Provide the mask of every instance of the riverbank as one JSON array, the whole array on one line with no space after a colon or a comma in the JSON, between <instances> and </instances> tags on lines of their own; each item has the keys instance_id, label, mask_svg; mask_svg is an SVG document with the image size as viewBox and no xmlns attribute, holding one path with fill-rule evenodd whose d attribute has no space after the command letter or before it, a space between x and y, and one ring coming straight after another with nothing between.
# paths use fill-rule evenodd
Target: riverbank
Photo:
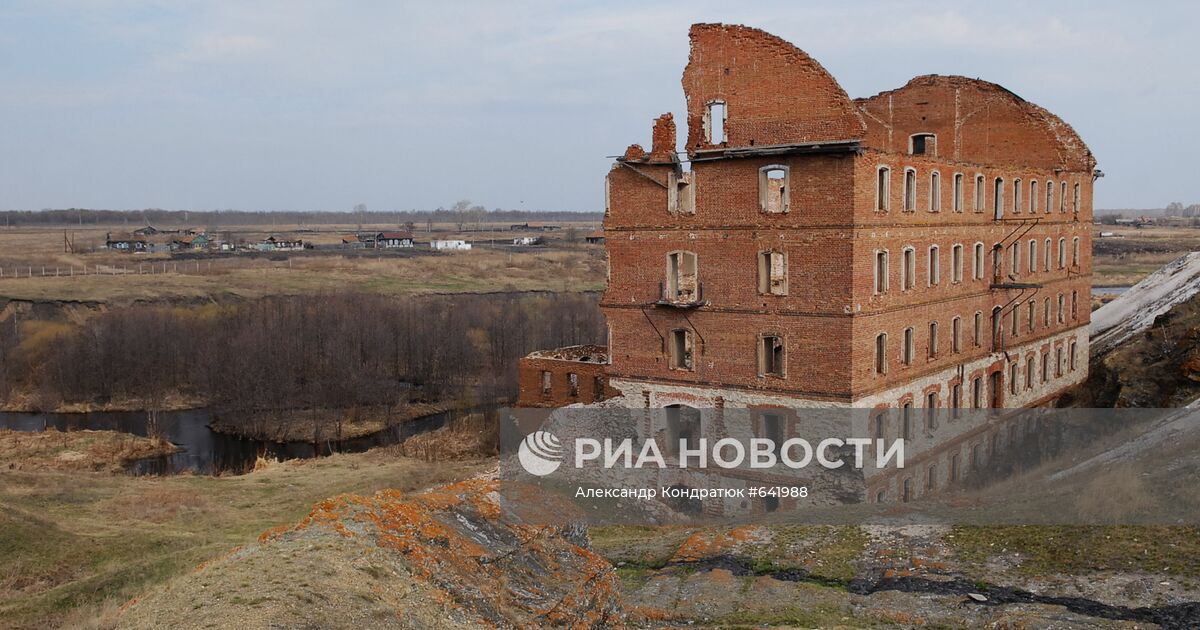
<instances>
[{"instance_id":1,"label":"riverbank","mask_svg":"<svg viewBox=\"0 0 1200 630\"><path fill-rule=\"evenodd\" d=\"M277 414L265 412L227 413L216 416L208 426L216 433L263 441L313 443L359 439L374 435L403 423L447 412L469 409L472 403L457 401L410 403L392 408L328 409L302 409L288 410Z\"/></svg>"},{"instance_id":2,"label":"riverbank","mask_svg":"<svg viewBox=\"0 0 1200 630\"><path fill-rule=\"evenodd\" d=\"M102 403L90 402L56 403L49 404L38 400L32 394L22 393L0 402L0 412L23 413L85 413L108 412L146 412L150 407L162 412L195 410L205 407L208 403L201 398L179 394L170 394L159 400L151 402L143 398L135 397L113 399Z\"/></svg>"},{"instance_id":3,"label":"riverbank","mask_svg":"<svg viewBox=\"0 0 1200 630\"><path fill-rule=\"evenodd\" d=\"M114 431L68 431L49 430L35 433L0 429L0 470L77 472L84 471L115 473L126 471L133 462L144 459L168 456L180 451L179 447L163 439L142 437Z\"/></svg>"}]
</instances>

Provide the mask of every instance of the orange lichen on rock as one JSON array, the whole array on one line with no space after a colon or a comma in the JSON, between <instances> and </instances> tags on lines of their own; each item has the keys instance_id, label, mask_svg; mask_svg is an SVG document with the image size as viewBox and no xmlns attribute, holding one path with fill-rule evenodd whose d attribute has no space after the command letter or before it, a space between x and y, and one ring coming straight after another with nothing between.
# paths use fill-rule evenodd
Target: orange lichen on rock
<instances>
[{"instance_id":1,"label":"orange lichen on rock","mask_svg":"<svg viewBox=\"0 0 1200 630\"><path fill-rule=\"evenodd\" d=\"M586 548L586 537L577 526L534 525L520 521L504 504L497 481L474 479L411 495L385 489L372 496L346 495L321 501L295 528L276 528L263 533L259 541L268 543L290 535L309 535L322 528L393 553L413 576L434 586L437 592L445 595L445 603L466 611L490 624L520 627L550 625L592 627L621 625L622 616L618 584L610 563Z\"/></svg>"}]
</instances>

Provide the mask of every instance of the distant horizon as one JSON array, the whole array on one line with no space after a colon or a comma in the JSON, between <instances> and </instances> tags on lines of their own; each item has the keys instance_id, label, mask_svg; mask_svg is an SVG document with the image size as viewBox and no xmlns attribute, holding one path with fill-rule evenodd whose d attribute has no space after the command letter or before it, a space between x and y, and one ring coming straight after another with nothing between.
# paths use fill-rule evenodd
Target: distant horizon
<instances>
[{"instance_id":1,"label":"distant horizon","mask_svg":"<svg viewBox=\"0 0 1200 630\"><path fill-rule=\"evenodd\" d=\"M13 0L0 7L0 67L6 72L0 115L11 122L0 158L0 209L72 207L222 209L352 208L357 203L380 208L437 208L465 197L487 207L601 212L604 178L612 159L632 143L648 144L652 119L668 110L682 121L685 103L679 79L688 59L688 27L695 22L741 23L766 30L803 48L832 73L851 97L873 96L924 74L960 75L992 81L1061 117L1088 143L1106 176L1095 184L1096 207L1164 206L1175 199L1200 199L1190 155L1200 136L1192 109L1200 94L1200 65L1193 63L1191 28L1200 21L1200 4L1166 1L1145 7L1112 1L985 5L936 0L913 7L876 0L837 6L779 2L735 6L710 0L565 4L534 0L499 5L483 2L347 5L307 1L165 3L155 0Z\"/></svg>"}]
</instances>

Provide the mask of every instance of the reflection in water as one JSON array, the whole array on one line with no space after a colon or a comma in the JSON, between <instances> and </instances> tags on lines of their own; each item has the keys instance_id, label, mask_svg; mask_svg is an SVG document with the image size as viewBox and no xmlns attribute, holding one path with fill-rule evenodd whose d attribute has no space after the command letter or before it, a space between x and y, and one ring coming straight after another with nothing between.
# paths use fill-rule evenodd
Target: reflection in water
<instances>
[{"instance_id":1,"label":"reflection in water","mask_svg":"<svg viewBox=\"0 0 1200 630\"><path fill-rule=\"evenodd\" d=\"M193 472L204 474L243 473L252 469L258 457L281 460L309 458L330 453L330 443L323 443L319 446L303 442L276 442L252 439L214 432L208 427L213 414L205 409L159 413L157 420L159 433L183 450L172 455L139 460L130 467L134 474L151 475ZM61 430L106 430L147 436L148 414L140 412L43 413L0 412L0 428L21 431ZM340 452L362 452L374 447L396 444L414 435L440 428L462 412L450 411L415 419L364 437L344 440L332 445L332 450Z\"/></svg>"},{"instance_id":2,"label":"reflection in water","mask_svg":"<svg viewBox=\"0 0 1200 630\"><path fill-rule=\"evenodd\" d=\"M578 489L661 491L662 502L676 514L735 519L785 513L837 522L860 522L869 513L918 515L969 507L971 518L986 521L998 516L1009 522L1200 522L1200 505L1186 497L1175 480L1195 477L1200 458L1186 455L1200 443L1200 412L1188 409L1017 409L997 410L899 409L792 409L783 407L704 409L678 407L663 409L574 408L552 410L509 410L511 421L501 423L501 467L502 479L562 486L577 497L597 496ZM504 434L539 429L551 432L566 445L564 465L550 476L531 481L506 455L519 440ZM633 501L622 507L644 508L649 521L661 520L650 503ZM662 462L637 460L649 445L662 455ZM846 463L837 467L823 466L815 452ZM903 464L886 456L902 440ZM713 463L736 458L740 450L747 455L731 467ZM617 512L600 508L584 510L601 517ZM795 466L780 463L786 453L790 461L807 461ZM756 466L752 454L757 450L765 462ZM599 499L630 495L606 492ZM578 447L592 440L596 447ZM626 437L633 445L620 448Z\"/></svg>"}]
</instances>

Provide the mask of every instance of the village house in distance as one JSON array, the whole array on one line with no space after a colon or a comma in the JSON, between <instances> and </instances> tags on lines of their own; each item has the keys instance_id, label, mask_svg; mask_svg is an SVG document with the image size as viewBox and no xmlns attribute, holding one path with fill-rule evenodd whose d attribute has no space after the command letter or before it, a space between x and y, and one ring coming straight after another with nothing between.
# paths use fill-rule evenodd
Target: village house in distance
<instances>
[{"instance_id":1,"label":"village house in distance","mask_svg":"<svg viewBox=\"0 0 1200 630\"><path fill-rule=\"evenodd\" d=\"M609 324L608 347L576 347L534 353L520 362L520 405L548 407L599 401L630 407L725 407L988 408L1051 405L1066 388L1086 380L1090 305L1092 196L1096 162L1083 140L1059 117L998 85L964 77L927 75L872 97L851 99L823 67L799 48L765 32L741 26L698 24L691 28L691 56L682 78L687 104L686 160L676 152L676 126L670 113L655 120L650 151L631 145L607 175L603 240L611 273L601 306Z\"/></svg>"}]
</instances>

